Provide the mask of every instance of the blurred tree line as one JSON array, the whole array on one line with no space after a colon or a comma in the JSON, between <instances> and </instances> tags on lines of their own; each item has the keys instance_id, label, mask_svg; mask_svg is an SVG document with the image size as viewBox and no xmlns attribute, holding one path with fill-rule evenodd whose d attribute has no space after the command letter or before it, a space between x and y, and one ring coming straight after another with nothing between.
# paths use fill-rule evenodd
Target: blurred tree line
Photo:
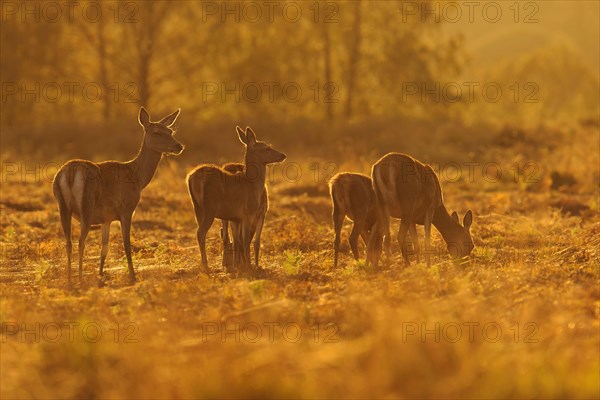
<instances>
[{"instance_id":1,"label":"blurred tree line","mask_svg":"<svg viewBox=\"0 0 600 400\"><path fill-rule=\"evenodd\" d=\"M273 117L282 115L333 120L380 114L402 113L406 107L400 103L403 82L410 81L433 83L456 75L460 69L460 36L443 38L439 31L440 22L431 17L403 16L404 5L397 1L375 2L230 2L168 1L146 2L119 1L115 2L79 2L70 16L63 5L60 18L51 8L44 10L43 2L17 3L17 10L4 8L1 41L1 68L3 87L2 124L11 125L21 121L34 122L32 114L47 121L64 118L97 118L112 119L131 114L141 103L151 110L181 107L200 118L258 113Z\"/></svg>"},{"instance_id":2,"label":"blurred tree line","mask_svg":"<svg viewBox=\"0 0 600 400\"><path fill-rule=\"evenodd\" d=\"M466 87L458 79L467 60L461 35L444 32L444 19L425 11L432 0L420 1L421 7L414 7L415 1L334 1L222 2L181 1L39 2L2 2L2 13L0 70L2 82L1 126L40 124L70 120L88 121L130 119L140 105L162 112L181 106L186 115L201 120L216 118L241 118L247 115L327 121L345 121L384 116L417 116L421 118L465 120L496 116L501 120L517 114L522 118L594 114L597 109L597 75L587 70L573 53L559 49L533 53L526 60L500 62L492 79L501 79L505 95L500 103L489 102L476 90L473 102L468 99ZM510 99L515 94L506 89L516 81L540 80L538 101L533 107ZM521 101L531 88L521 87Z\"/></svg>"}]
</instances>

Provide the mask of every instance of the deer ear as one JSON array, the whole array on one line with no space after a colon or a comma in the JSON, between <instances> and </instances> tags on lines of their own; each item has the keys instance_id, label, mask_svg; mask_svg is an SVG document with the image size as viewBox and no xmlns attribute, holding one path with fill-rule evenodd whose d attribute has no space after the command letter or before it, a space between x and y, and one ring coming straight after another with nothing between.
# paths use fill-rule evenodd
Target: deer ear
<instances>
[{"instance_id":1,"label":"deer ear","mask_svg":"<svg viewBox=\"0 0 600 400\"><path fill-rule=\"evenodd\" d=\"M468 230L470 229L473 219L473 215L471 210L468 210L463 219L463 226Z\"/></svg>"},{"instance_id":2,"label":"deer ear","mask_svg":"<svg viewBox=\"0 0 600 400\"><path fill-rule=\"evenodd\" d=\"M239 140L245 145L249 144L248 143L246 132L240 127L238 126L236 126L236 131L238 134Z\"/></svg>"},{"instance_id":3,"label":"deer ear","mask_svg":"<svg viewBox=\"0 0 600 400\"><path fill-rule=\"evenodd\" d=\"M458 215L456 211L455 211L451 214L451 218L457 223L459 223L459 219Z\"/></svg>"},{"instance_id":4,"label":"deer ear","mask_svg":"<svg viewBox=\"0 0 600 400\"><path fill-rule=\"evenodd\" d=\"M139 113L138 120L140 124L141 125L145 127L149 125L150 123L150 118L149 114L143 106L140 109Z\"/></svg>"},{"instance_id":5,"label":"deer ear","mask_svg":"<svg viewBox=\"0 0 600 400\"><path fill-rule=\"evenodd\" d=\"M246 128L246 133L249 145L250 144L254 144L257 142L256 135L253 130L249 127Z\"/></svg>"},{"instance_id":6,"label":"deer ear","mask_svg":"<svg viewBox=\"0 0 600 400\"><path fill-rule=\"evenodd\" d=\"M158 122L168 127L170 127L174 124L177 119L181 109L177 109L176 111L168 115Z\"/></svg>"}]
</instances>

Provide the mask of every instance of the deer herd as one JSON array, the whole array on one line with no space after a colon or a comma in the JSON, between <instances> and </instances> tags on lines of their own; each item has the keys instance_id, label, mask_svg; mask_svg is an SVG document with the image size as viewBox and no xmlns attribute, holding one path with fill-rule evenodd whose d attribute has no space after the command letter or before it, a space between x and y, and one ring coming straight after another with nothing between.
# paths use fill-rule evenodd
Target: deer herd
<instances>
[{"instance_id":1,"label":"deer herd","mask_svg":"<svg viewBox=\"0 0 600 400\"><path fill-rule=\"evenodd\" d=\"M383 249L390 255L390 217L400 218L400 225L397 238L405 264L410 263L411 248L420 263L420 255L416 224L423 225L425 234L425 255L427 266L431 266L431 224L435 226L441 234L452 257L461 258L469 256L474 247L470 232L473 215L469 209L460 224L457 212L449 214L443 202L442 190L437 176L431 167L405 154L389 153L372 165L371 177L356 173L339 173L330 180L330 192L333 206L334 244L334 266L337 267L342 225L346 216L354 222L348 241L354 258L359 260L358 239L362 237L367 247L366 263L377 266ZM130 282L136 279L132 261L130 235L132 217L139 202L142 190L150 183L163 155L179 155L185 147L174 137L174 125L180 113L179 109L156 122L152 122L145 108L141 106L138 119L144 133L140 150L134 159L126 162L110 161L96 163L84 160L70 160L59 169L53 181L53 192L58 204L61 223L66 242L68 283L71 284L72 242L71 223L73 216L81 225L78 250L79 276L81 281L86 237L93 226L100 226L102 239L99 274L102 278L108 247L110 225L114 220L120 223ZM186 180L197 223L197 237L203 270L208 271L206 236L215 219L221 219L221 236L223 243L223 266L230 270L233 266L249 272L252 265L250 246L254 238L254 266L259 269L260 240L268 205L268 194L265 182L267 165L285 161L286 155L264 142L258 140L254 131L248 127L244 130L237 126L236 130L240 141L245 147L244 163L229 163L222 166L202 164L189 173Z\"/></svg>"}]
</instances>

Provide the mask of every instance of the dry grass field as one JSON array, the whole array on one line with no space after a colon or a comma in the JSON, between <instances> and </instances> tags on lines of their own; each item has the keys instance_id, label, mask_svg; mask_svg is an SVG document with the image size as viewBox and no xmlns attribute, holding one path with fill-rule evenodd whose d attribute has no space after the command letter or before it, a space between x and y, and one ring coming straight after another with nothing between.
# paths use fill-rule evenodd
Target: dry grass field
<instances>
[{"instance_id":1,"label":"dry grass field","mask_svg":"<svg viewBox=\"0 0 600 400\"><path fill-rule=\"evenodd\" d=\"M471 180L463 163L459 180L443 163L440 172L446 205L461 215L470 207L476 216L471 230L476 247L468 263L458 264L447 257L439 232L433 230L437 253L431 268L422 263L404 267L395 240L392 256L376 270L352 259L347 240L351 223L345 223L340 265L333 269L333 233L327 179L333 170L367 172L378 156L322 158L297 157L292 149L280 148L290 156L284 165L276 166L268 181L271 205L263 231L262 272L237 276L221 269L219 224L212 225L208 243L210 274L200 273L200 259L195 235L196 223L183 178L198 161L188 142L187 158L166 157L144 193L133 220L132 239L138 283L127 285L127 270L118 223L112 224L106 286L99 287L97 275L100 251L100 230L93 230L88 237L83 280L66 287L66 257L57 208L51 189L51 176L22 175L15 153L3 155L0 226L2 253L0 274L1 356L1 398L375 398L598 398L599 388L600 247L598 126L579 127L571 136L574 145L546 148L513 138L466 155L477 163ZM414 155L426 161L465 162L464 154L450 159L443 151ZM492 162L503 171L503 179L482 178L482 166ZM301 178L285 166L303 171ZM515 179L514 162L520 166ZM50 160L62 162L55 154Z\"/></svg>"},{"instance_id":2,"label":"dry grass field","mask_svg":"<svg viewBox=\"0 0 600 400\"><path fill-rule=\"evenodd\" d=\"M600 393L600 2L587 0L459 1L448 0L98 1L1 0L0 11L0 399L565 399L599 399ZM360 260L354 260L348 240L353 224L345 219L338 265L334 266L334 231L328 182L338 171L370 174L372 165L388 152L402 152L432 166L439 177L447 210L463 217L472 209L474 251L463 261L450 258L441 233L432 228L433 258L405 265L396 238L400 221L392 220L392 253L382 257L377 268L365 262L366 244L359 240ZM260 269L229 272L222 265L220 222L215 220L207 236L208 269L202 269L194 212L185 178L198 164L241 162L245 156L235 126L248 127L288 158L267 168L269 207L262 235ZM102 229L90 230L86 243L82 280L78 276L78 222L73 221L73 282L68 285L66 245L52 183L56 172L69 159L131 161L145 136L141 180L147 182L159 153L180 151L171 134L186 147L181 154L163 157L132 218L131 247L137 281L131 284L119 222L112 223L104 276L99 278ZM127 228L137 185L104 184L98 207L111 194L120 211L101 206L105 219L119 215ZM76 173L72 180L58 181L64 207L85 185ZM248 221L251 201L231 207L229 216ZM256 145L253 160L272 161L283 156ZM457 226L440 218L448 241L459 242ZM424 249L424 228L419 225L420 247ZM246 198L239 186L234 200Z\"/></svg>"}]
</instances>

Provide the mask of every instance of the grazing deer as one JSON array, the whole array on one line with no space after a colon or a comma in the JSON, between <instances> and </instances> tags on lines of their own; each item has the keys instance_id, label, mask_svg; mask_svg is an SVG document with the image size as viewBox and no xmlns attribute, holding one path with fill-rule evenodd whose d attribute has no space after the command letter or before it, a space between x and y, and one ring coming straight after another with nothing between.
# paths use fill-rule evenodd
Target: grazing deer
<instances>
[{"instance_id":1,"label":"grazing deer","mask_svg":"<svg viewBox=\"0 0 600 400\"><path fill-rule=\"evenodd\" d=\"M449 253L454 257L461 258L469 255L474 247L470 232L473 216L471 210L467 211L463 219L463 226L458 221L458 214L454 213L450 215L444 205L441 187L437 176L431 167L422 163L407 155L396 153L388 153L372 166L372 177L378 217L376 225L371 234L367 254L367 262L377 266L381 252L381 239L389 224L390 216L401 219L400 227L397 238L406 264L410 264L405 242L407 232L415 224L424 225L425 237L425 253L427 265L430 266L430 246L431 224L435 226L441 234L448 247Z\"/></svg>"},{"instance_id":2,"label":"grazing deer","mask_svg":"<svg viewBox=\"0 0 600 400\"><path fill-rule=\"evenodd\" d=\"M360 235L367 246L370 233L376 221L377 217L375 205L375 197L371 178L365 175L356 173L338 173L329 181L333 210L332 215L335 233L334 246L334 267L337 267L342 225L346 216L353 221L353 227L349 238L349 242L354 258L359 260L358 239ZM386 252L390 254L390 245L389 234L386 234L385 239ZM416 242L416 233L412 236Z\"/></svg>"},{"instance_id":3,"label":"grazing deer","mask_svg":"<svg viewBox=\"0 0 600 400\"><path fill-rule=\"evenodd\" d=\"M102 242L99 275L103 276L103 269L108 250L109 231L111 222L120 221L125 252L128 264L130 282L135 282L135 276L131 255L130 232L132 217L139 201L142 190L149 184L153 177L163 154L180 154L185 147L174 138L172 127L180 113L179 109L158 122L151 122L147 111L141 106L138 119L144 130L144 137L138 154L133 160L125 162L111 161L96 163L84 160L71 160L64 164L56 174L53 183L53 191L59 207L61 222L66 241L68 268L68 282L71 283L71 255L72 251L71 232L71 216L80 222L81 230L79 241L79 277L81 281L83 258L86 238L91 226L102 225Z\"/></svg>"},{"instance_id":4,"label":"grazing deer","mask_svg":"<svg viewBox=\"0 0 600 400\"><path fill-rule=\"evenodd\" d=\"M239 224L239 228L234 230L234 246L237 238L239 243L241 262L245 268L250 268L250 243L255 232L262 213L262 198L264 191L266 175L266 166L270 164L285 161L286 155L276 150L266 143L257 141L255 133L248 126L245 131L238 126L236 130L240 140L245 146L245 159L243 171L231 173L215 165L201 165L191 172L187 178L188 188L193 205L198 226L197 235L203 267L207 270L208 264L206 253L206 235L215 218L231 221Z\"/></svg>"},{"instance_id":5,"label":"grazing deer","mask_svg":"<svg viewBox=\"0 0 600 400\"><path fill-rule=\"evenodd\" d=\"M334 267L337 267L340 242L340 236L343 222L346 215L353 221L353 227L348 240L355 260L359 260L358 241L360 235L367 245L370 231L376 220L375 202L371 179L365 175L354 173L337 173L330 181L330 193L332 201L333 209L332 215L335 233L334 246Z\"/></svg>"},{"instance_id":6,"label":"grazing deer","mask_svg":"<svg viewBox=\"0 0 600 400\"><path fill-rule=\"evenodd\" d=\"M234 252L234 245L229 238L229 221L222 219L221 237L223 241L223 258L222 265L227 268L231 267L234 263L240 263L239 253ZM254 249L255 265L258 270L259 267L260 240L266 214L268 210L268 194L266 184L262 194L254 241ZM233 173L243 173L244 169L244 163L227 163L222 166L223 170ZM236 234L239 234L238 225L234 221L232 224L232 230L235 238Z\"/></svg>"}]
</instances>

